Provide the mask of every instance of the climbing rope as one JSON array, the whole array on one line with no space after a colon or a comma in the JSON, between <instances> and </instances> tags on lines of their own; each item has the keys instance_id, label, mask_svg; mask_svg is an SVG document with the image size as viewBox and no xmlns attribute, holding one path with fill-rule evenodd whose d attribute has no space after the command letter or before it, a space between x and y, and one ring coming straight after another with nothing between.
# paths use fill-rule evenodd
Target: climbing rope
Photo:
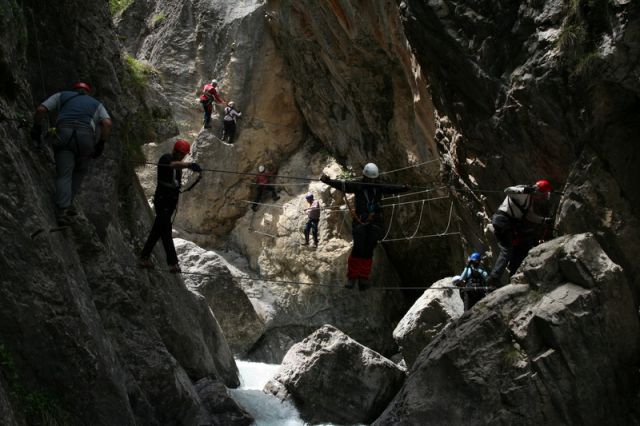
<instances>
[{"instance_id":1,"label":"climbing rope","mask_svg":"<svg viewBox=\"0 0 640 426\"><path fill-rule=\"evenodd\" d=\"M447 286L431 287L420 284L417 286L389 286L385 284L385 286L372 286L368 289L375 290L452 290L466 291L479 290L493 290L493 287L463 287ZM313 282L292 280L282 280L266 278L242 276L243 277L234 277L239 280L259 281L276 284L301 285L322 287L337 288L352 291L352 289L347 289L342 285L317 283ZM115 262L124 267L134 268L141 271L146 270L153 272L167 273L173 275L184 275L215 278L228 277L228 274L216 273L193 272L184 270L179 274L172 272L168 269L154 268L151 269L141 268L137 266L120 262Z\"/></svg>"},{"instance_id":2,"label":"climbing rope","mask_svg":"<svg viewBox=\"0 0 640 426\"><path fill-rule=\"evenodd\" d=\"M427 164L442 161L439 159L434 159L426 161L425 161L421 163L396 169L379 173L379 175L383 175L392 173L417 167Z\"/></svg>"}]
</instances>

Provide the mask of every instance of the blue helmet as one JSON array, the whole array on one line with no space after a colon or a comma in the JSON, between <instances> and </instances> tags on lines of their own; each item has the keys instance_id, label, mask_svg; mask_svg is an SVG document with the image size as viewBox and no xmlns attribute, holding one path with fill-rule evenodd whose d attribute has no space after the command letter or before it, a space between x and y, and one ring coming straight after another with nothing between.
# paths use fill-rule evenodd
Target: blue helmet
<instances>
[{"instance_id":1,"label":"blue helmet","mask_svg":"<svg viewBox=\"0 0 640 426\"><path fill-rule=\"evenodd\" d=\"M481 254L477 252L474 252L469 256L468 261L473 262L479 262L481 259Z\"/></svg>"}]
</instances>

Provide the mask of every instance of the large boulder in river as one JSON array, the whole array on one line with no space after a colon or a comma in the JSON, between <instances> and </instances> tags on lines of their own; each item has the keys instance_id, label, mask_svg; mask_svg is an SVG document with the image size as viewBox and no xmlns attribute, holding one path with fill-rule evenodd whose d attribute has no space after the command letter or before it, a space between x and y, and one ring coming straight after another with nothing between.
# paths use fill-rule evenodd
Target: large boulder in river
<instances>
[{"instance_id":1,"label":"large boulder in river","mask_svg":"<svg viewBox=\"0 0 640 426\"><path fill-rule=\"evenodd\" d=\"M637 392L638 338L640 327L629 285L620 267L612 262L591 233L557 238L532 250L510 285L499 289L482 300L451 327L443 331L420 354L404 386L375 424L379 425L478 424L636 424L638 420L629 408L633 406Z\"/></svg>"},{"instance_id":2,"label":"large boulder in river","mask_svg":"<svg viewBox=\"0 0 640 426\"><path fill-rule=\"evenodd\" d=\"M377 417L400 387L404 378L404 373L396 364L370 349L363 346L331 325L325 325L303 341L293 346L287 354L277 375L264 388L281 399L292 399L300 411L301 417L308 422L330 422L343 424L360 423L369 423Z\"/></svg>"},{"instance_id":3,"label":"large boulder in river","mask_svg":"<svg viewBox=\"0 0 640 426\"><path fill-rule=\"evenodd\" d=\"M430 343L433 338L453 320L461 316L464 308L459 292L454 289L450 278L445 278L436 282L429 288L425 290L423 294L413 305L398 324L392 336L400 347L404 359L408 367L412 366L420 352Z\"/></svg>"},{"instance_id":4,"label":"large boulder in river","mask_svg":"<svg viewBox=\"0 0 640 426\"><path fill-rule=\"evenodd\" d=\"M224 333L226 340L234 354L242 357L261 336L265 329L264 324L256 312L250 300L236 281L224 259L215 252L206 250L189 241L175 238L175 245L184 272L184 280L190 290L202 296L211 308Z\"/></svg>"}]
</instances>

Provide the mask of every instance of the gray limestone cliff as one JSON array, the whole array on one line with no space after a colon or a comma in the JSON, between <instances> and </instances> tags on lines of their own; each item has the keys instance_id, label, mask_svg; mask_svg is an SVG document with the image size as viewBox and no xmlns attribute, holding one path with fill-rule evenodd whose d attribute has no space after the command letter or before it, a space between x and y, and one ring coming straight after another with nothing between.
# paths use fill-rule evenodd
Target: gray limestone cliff
<instances>
[{"instance_id":1,"label":"gray limestone cliff","mask_svg":"<svg viewBox=\"0 0 640 426\"><path fill-rule=\"evenodd\" d=\"M2 1L0 7L1 20L0 69L3 78L0 90L0 157L3 165L0 171L2 232L0 296L0 424L196 424L198 418L209 417L193 383L203 377L233 388L239 384L237 367L220 328L204 300L191 293L179 277L136 269L136 256L151 224L149 209L131 166L126 160L133 157L141 130L128 127L143 121L149 125L154 119L153 104L134 83L134 72L124 64L106 3L63 2L53 3ZM88 80L114 119L114 131L102 158L93 161L75 204L80 216L71 228L60 229L56 227L53 208L54 167L49 146L35 150L26 126L21 126L21 117L31 118L36 105L46 97L78 80ZM157 115L158 130L163 128L164 112Z\"/></svg>"}]
</instances>

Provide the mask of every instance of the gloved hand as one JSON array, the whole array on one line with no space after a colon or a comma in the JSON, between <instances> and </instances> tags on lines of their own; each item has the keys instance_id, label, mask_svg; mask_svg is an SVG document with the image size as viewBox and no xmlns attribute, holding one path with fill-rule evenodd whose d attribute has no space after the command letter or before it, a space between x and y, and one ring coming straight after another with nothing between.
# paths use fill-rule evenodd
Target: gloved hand
<instances>
[{"instance_id":1,"label":"gloved hand","mask_svg":"<svg viewBox=\"0 0 640 426\"><path fill-rule=\"evenodd\" d=\"M320 178L320 181L324 183L327 183L330 179L327 175L323 173Z\"/></svg>"},{"instance_id":2,"label":"gloved hand","mask_svg":"<svg viewBox=\"0 0 640 426\"><path fill-rule=\"evenodd\" d=\"M95 145L93 154L91 156L92 159L96 159L100 157L102 154L104 150L105 146L105 141L101 140L100 139L96 145Z\"/></svg>"},{"instance_id":3,"label":"gloved hand","mask_svg":"<svg viewBox=\"0 0 640 426\"><path fill-rule=\"evenodd\" d=\"M542 224L553 224L554 220L553 217L544 217L542 221Z\"/></svg>"},{"instance_id":4,"label":"gloved hand","mask_svg":"<svg viewBox=\"0 0 640 426\"><path fill-rule=\"evenodd\" d=\"M523 189L523 193L526 194L531 194L537 191L537 189L538 189L536 185L529 185L531 186L527 186Z\"/></svg>"},{"instance_id":5,"label":"gloved hand","mask_svg":"<svg viewBox=\"0 0 640 426\"><path fill-rule=\"evenodd\" d=\"M42 126L40 125L34 125L30 131L30 135L31 139L37 142L40 142L42 134Z\"/></svg>"},{"instance_id":6,"label":"gloved hand","mask_svg":"<svg viewBox=\"0 0 640 426\"><path fill-rule=\"evenodd\" d=\"M189 169L195 172L202 172L202 168L198 164L194 162L195 163L190 163L188 166Z\"/></svg>"}]
</instances>

